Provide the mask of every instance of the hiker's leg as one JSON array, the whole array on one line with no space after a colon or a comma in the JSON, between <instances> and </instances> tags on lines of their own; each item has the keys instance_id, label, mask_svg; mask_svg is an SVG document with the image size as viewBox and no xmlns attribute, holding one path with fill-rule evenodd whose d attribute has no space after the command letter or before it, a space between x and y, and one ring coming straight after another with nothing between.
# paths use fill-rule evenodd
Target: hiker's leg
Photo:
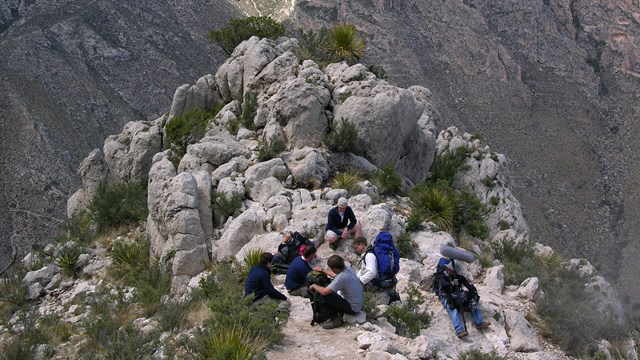
<instances>
[{"instance_id":1,"label":"hiker's leg","mask_svg":"<svg viewBox=\"0 0 640 360\"><path fill-rule=\"evenodd\" d=\"M303 289L306 289L306 286L302 286L302 287L296 289L288 290L287 291L289 295L294 296L303 296L302 293Z\"/></svg>"},{"instance_id":2,"label":"hiker's leg","mask_svg":"<svg viewBox=\"0 0 640 360\"><path fill-rule=\"evenodd\" d=\"M338 240L338 239L340 235L335 232L331 230L327 230L325 236L325 240L329 242L331 244Z\"/></svg>"},{"instance_id":3,"label":"hiker's leg","mask_svg":"<svg viewBox=\"0 0 640 360\"><path fill-rule=\"evenodd\" d=\"M362 237L362 229L360 223L356 223L356 225L348 232L355 238Z\"/></svg>"},{"instance_id":4,"label":"hiker's leg","mask_svg":"<svg viewBox=\"0 0 640 360\"><path fill-rule=\"evenodd\" d=\"M281 312L289 312L290 307L291 305L288 301L284 300L280 301L279 301L278 305L277 310Z\"/></svg>"},{"instance_id":5,"label":"hiker's leg","mask_svg":"<svg viewBox=\"0 0 640 360\"><path fill-rule=\"evenodd\" d=\"M355 313L348 302L343 298L335 293L331 293L331 294L324 296L326 303L337 312L343 314L349 314L353 315Z\"/></svg>"},{"instance_id":6,"label":"hiker's leg","mask_svg":"<svg viewBox=\"0 0 640 360\"><path fill-rule=\"evenodd\" d=\"M484 321L484 320L481 312L476 306L472 308L471 314L475 325L479 325L485 322Z\"/></svg>"},{"instance_id":7,"label":"hiker's leg","mask_svg":"<svg viewBox=\"0 0 640 360\"><path fill-rule=\"evenodd\" d=\"M446 298L442 297L441 302L443 306L447 311L454 327L456 333L460 333L464 330L464 326L460 318L458 310L455 307L451 308L448 303Z\"/></svg>"}]
</instances>

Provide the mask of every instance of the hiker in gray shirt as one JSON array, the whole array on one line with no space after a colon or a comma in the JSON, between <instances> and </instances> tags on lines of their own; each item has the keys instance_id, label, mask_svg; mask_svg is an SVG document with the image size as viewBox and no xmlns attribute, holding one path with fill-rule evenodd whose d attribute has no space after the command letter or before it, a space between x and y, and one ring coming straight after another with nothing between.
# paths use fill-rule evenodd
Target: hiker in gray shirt
<instances>
[{"instance_id":1,"label":"hiker in gray shirt","mask_svg":"<svg viewBox=\"0 0 640 360\"><path fill-rule=\"evenodd\" d=\"M342 326L343 322L343 314L355 315L361 311L364 303L363 288L362 284L351 267L346 267L344 260L339 255L333 255L327 260L327 264L330 270L324 270L328 275L335 278L326 288L313 283L308 290L315 291L322 295L327 306L336 312L336 316L327 321L322 325L324 329L332 329Z\"/></svg>"}]
</instances>

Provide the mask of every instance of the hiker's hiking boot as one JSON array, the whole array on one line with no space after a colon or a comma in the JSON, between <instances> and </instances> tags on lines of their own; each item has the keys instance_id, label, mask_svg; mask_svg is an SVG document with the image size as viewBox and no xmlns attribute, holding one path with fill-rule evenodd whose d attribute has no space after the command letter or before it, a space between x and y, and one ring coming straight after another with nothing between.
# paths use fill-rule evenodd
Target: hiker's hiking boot
<instances>
[{"instance_id":1,"label":"hiker's hiking boot","mask_svg":"<svg viewBox=\"0 0 640 360\"><path fill-rule=\"evenodd\" d=\"M334 318L329 320L322 324L323 329L332 329L337 328L342 326L344 322L342 316L338 316Z\"/></svg>"},{"instance_id":2,"label":"hiker's hiking boot","mask_svg":"<svg viewBox=\"0 0 640 360\"><path fill-rule=\"evenodd\" d=\"M486 328L489 327L490 324L487 322L482 322L482 323L475 326L477 328L475 329L481 330Z\"/></svg>"},{"instance_id":3,"label":"hiker's hiking boot","mask_svg":"<svg viewBox=\"0 0 640 360\"><path fill-rule=\"evenodd\" d=\"M464 330L460 331L460 332L456 334L458 338L462 339L463 338L467 336L468 336L468 332Z\"/></svg>"}]
</instances>

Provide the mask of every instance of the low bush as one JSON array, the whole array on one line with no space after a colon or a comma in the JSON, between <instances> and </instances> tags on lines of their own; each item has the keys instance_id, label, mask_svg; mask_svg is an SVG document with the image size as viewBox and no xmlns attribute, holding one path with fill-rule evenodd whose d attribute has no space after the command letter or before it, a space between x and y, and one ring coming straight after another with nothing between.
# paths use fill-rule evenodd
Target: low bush
<instances>
[{"instance_id":1,"label":"low bush","mask_svg":"<svg viewBox=\"0 0 640 360\"><path fill-rule=\"evenodd\" d=\"M336 189L343 189L348 192L350 196L354 196L360 193L361 189L359 182L362 181L362 178L358 172L354 171L346 171L344 172L340 172L335 174L332 181L332 187Z\"/></svg>"},{"instance_id":2,"label":"low bush","mask_svg":"<svg viewBox=\"0 0 640 360\"><path fill-rule=\"evenodd\" d=\"M65 243L69 241L72 241L82 245L88 245L93 239L95 235L91 225L91 214L86 212L80 212L82 213L66 218L61 228L63 234L55 238L57 243Z\"/></svg>"},{"instance_id":3,"label":"low bush","mask_svg":"<svg viewBox=\"0 0 640 360\"><path fill-rule=\"evenodd\" d=\"M506 358L499 356L496 352L486 353L479 350L470 350L462 353L458 356L458 360L505 360Z\"/></svg>"},{"instance_id":4,"label":"low bush","mask_svg":"<svg viewBox=\"0 0 640 360\"><path fill-rule=\"evenodd\" d=\"M193 144L197 142L204 137L209 119L215 116L217 112L211 113L197 108L193 108L182 115L170 119L166 124L164 130L167 141L165 143L165 149L170 149L172 153L171 161L177 166L180 160L186 153L188 145Z\"/></svg>"},{"instance_id":5,"label":"low bush","mask_svg":"<svg viewBox=\"0 0 640 360\"><path fill-rule=\"evenodd\" d=\"M131 182L129 183L125 182L108 186L104 184L100 186L97 193L92 200L89 208L92 217L101 233L124 225L130 225L146 219L148 213L147 206L147 194L146 183Z\"/></svg>"},{"instance_id":6,"label":"low bush","mask_svg":"<svg viewBox=\"0 0 640 360\"><path fill-rule=\"evenodd\" d=\"M468 148L463 146L451 151L448 150L441 153L436 153L429 172L428 181L433 185L439 180L443 180L450 186L452 186L456 176L459 172L467 170L469 166L466 163L466 159L468 155Z\"/></svg>"},{"instance_id":7,"label":"low bush","mask_svg":"<svg viewBox=\"0 0 640 360\"><path fill-rule=\"evenodd\" d=\"M269 160L277 156L286 149L286 143L282 138L278 136L274 136L267 141L260 144L258 150L258 159L260 162Z\"/></svg>"},{"instance_id":8,"label":"low bush","mask_svg":"<svg viewBox=\"0 0 640 360\"><path fill-rule=\"evenodd\" d=\"M342 118L338 126L327 134L323 140L328 149L334 152L340 153L345 152L354 152L358 137L357 126L346 119Z\"/></svg>"},{"instance_id":9,"label":"low bush","mask_svg":"<svg viewBox=\"0 0 640 360\"><path fill-rule=\"evenodd\" d=\"M214 217L220 217L219 221L223 223L231 216L233 216L242 206L244 199L244 195L235 193L231 195L224 193L213 192L211 195L211 204L210 206L213 212Z\"/></svg>"},{"instance_id":10,"label":"low bush","mask_svg":"<svg viewBox=\"0 0 640 360\"><path fill-rule=\"evenodd\" d=\"M25 275L22 271L17 274L0 279L0 320L8 319L8 318L13 312L27 304L26 296L28 289L21 280Z\"/></svg>"},{"instance_id":11,"label":"low bush","mask_svg":"<svg viewBox=\"0 0 640 360\"><path fill-rule=\"evenodd\" d=\"M270 17L258 16L251 16L246 18L233 18L222 28L218 30L210 30L209 35L209 40L213 42L217 42L228 55L232 54L233 50L243 41L248 39L253 36L261 38L277 39L278 37L286 35L287 32L284 26Z\"/></svg>"},{"instance_id":12,"label":"low bush","mask_svg":"<svg viewBox=\"0 0 640 360\"><path fill-rule=\"evenodd\" d=\"M401 194L402 176L395 172L394 167L390 164L388 164L381 169L377 169L373 172L371 180L373 184L377 187L378 193L382 195Z\"/></svg>"},{"instance_id":13,"label":"low bush","mask_svg":"<svg viewBox=\"0 0 640 360\"><path fill-rule=\"evenodd\" d=\"M396 327L397 334L402 336L414 338L420 335L420 329L426 328L430 325L431 315L425 311L420 310L421 305L425 303L425 299L414 285L407 290L408 299L403 304L403 306L390 306L386 311L384 315L390 323Z\"/></svg>"},{"instance_id":14,"label":"low bush","mask_svg":"<svg viewBox=\"0 0 640 360\"><path fill-rule=\"evenodd\" d=\"M333 57L325 51L329 31L326 27L322 27L319 31L315 32L313 29L305 30L301 28L298 29L295 35L299 42L299 46L295 52L296 56L301 63L305 60L310 59L317 63L322 68L334 61Z\"/></svg>"},{"instance_id":15,"label":"low bush","mask_svg":"<svg viewBox=\"0 0 640 360\"><path fill-rule=\"evenodd\" d=\"M412 242L409 233L405 232L401 234L396 238L396 246L399 252L401 257L412 259L414 254L414 250Z\"/></svg>"},{"instance_id":16,"label":"low bush","mask_svg":"<svg viewBox=\"0 0 640 360\"><path fill-rule=\"evenodd\" d=\"M254 120L257 113L258 102L257 101L257 94L253 92L247 91L244 96L244 101L242 105L243 109L242 118L242 125L246 128L250 130L255 130L255 124Z\"/></svg>"}]
</instances>

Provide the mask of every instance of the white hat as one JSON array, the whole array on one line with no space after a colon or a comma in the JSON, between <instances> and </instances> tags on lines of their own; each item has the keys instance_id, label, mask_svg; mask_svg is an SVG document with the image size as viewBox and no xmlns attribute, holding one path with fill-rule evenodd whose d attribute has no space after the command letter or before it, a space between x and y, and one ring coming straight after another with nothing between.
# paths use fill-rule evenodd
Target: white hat
<instances>
[{"instance_id":1,"label":"white hat","mask_svg":"<svg viewBox=\"0 0 640 360\"><path fill-rule=\"evenodd\" d=\"M446 263L444 266L445 268L450 269L455 271L454 267L452 262L448 262L450 263Z\"/></svg>"},{"instance_id":2,"label":"white hat","mask_svg":"<svg viewBox=\"0 0 640 360\"><path fill-rule=\"evenodd\" d=\"M346 198L342 197L340 198L339 199L337 205L340 206L347 206L348 204L348 202Z\"/></svg>"}]
</instances>

